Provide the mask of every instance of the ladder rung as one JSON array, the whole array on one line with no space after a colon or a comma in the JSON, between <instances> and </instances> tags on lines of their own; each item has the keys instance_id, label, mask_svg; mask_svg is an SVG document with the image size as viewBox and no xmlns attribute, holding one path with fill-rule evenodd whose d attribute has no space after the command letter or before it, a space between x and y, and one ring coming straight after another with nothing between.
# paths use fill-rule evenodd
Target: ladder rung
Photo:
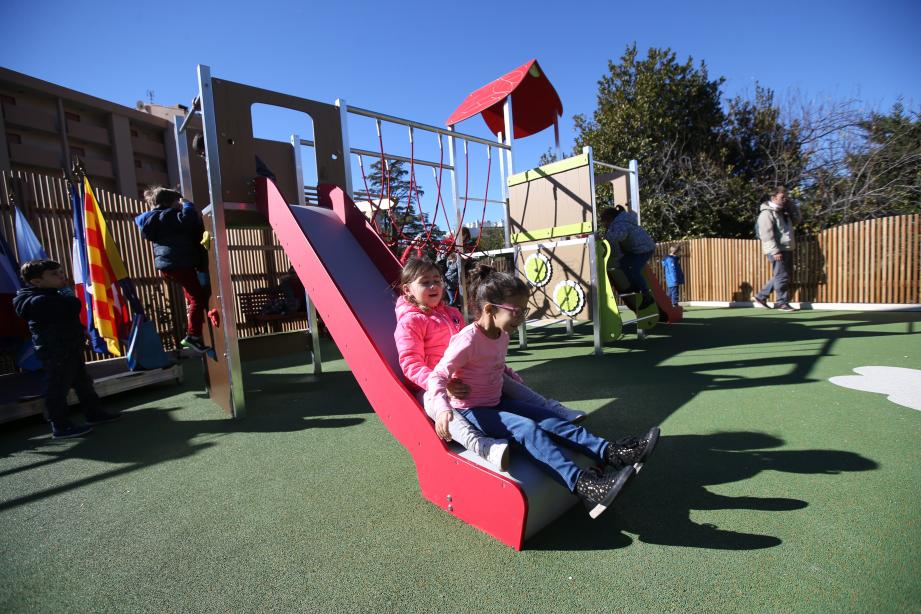
<instances>
[{"instance_id":1,"label":"ladder rung","mask_svg":"<svg viewBox=\"0 0 921 614\"><path fill-rule=\"evenodd\" d=\"M627 325L632 324L646 320L659 317L658 313L653 315L647 316L630 320L623 321L621 325Z\"/></svg>"}]
</instances>

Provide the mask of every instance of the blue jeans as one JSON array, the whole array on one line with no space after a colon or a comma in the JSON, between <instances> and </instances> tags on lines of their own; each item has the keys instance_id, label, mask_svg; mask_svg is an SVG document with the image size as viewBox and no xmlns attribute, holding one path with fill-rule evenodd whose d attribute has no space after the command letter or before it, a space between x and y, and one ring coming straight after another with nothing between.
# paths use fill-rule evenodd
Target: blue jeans
<instances>
[{"instance_id":1,"label":"blue jeans","mask_svg":"<svg viewBox=\"0 0 921 614\"><path fill-rule=\"evenodd\" d=\"M623 271L630 283L630 291L641 293L647 292L648 288L646 281L642 273L643 269L654 253L653 251L641 253L633 253L627 252L623 254L618 267Z\"/></svg>"},{"instance_id":2,"label":"blue jeans","mask_svg":"<svg viewBox=\"0 0 921 614\"><path fill-rule=\"evenodd\" d=\"M669 297L673 306L677 306L679 301L679 290L678 286L668 286L667 288Z\"/></svg>"},{"instance_id":3,"label":"blue jeans","mask_svg":"<svg viewBox=\"0 0 921 614\"><path fill-rule=\"evenodd\" d=\"M519 445L542 468L556 478L571 491L575 491L576 482L581 471L580 467L563 455L557 442L601 460L609 442L592 434L582 427L562 419L552 412L520 401L503 397L498 405L491 407L480 407L458 410L467 420L490 437L510 439Z\"/></svg>"}]
</instances>

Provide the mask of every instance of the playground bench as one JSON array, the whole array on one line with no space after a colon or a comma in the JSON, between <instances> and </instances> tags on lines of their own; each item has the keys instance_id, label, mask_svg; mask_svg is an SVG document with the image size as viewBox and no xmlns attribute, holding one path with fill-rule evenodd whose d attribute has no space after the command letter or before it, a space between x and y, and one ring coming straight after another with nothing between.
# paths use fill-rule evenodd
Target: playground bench
<instances>
[{"instance_id":1,"label":"playground bench","mask_svg":"<svg viewBox=\"0 0 921 614\"><path fill-rule=\"evenodd\" d=\"M288 321L298 319L307 319L307 312L301 305L299 310L288 311L287 298L282 288L264 288L253 292L239 294L241 310L246 322L250 324L263 324L280 321Z\"/></svg>"}]
</instances>

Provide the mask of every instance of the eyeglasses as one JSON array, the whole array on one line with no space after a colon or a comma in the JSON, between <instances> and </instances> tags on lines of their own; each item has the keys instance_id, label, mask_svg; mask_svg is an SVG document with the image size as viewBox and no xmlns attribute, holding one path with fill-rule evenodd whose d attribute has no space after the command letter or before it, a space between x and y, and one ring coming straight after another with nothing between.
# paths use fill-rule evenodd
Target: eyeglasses
<instances>
[{"instance_id":1,"label":"eyeglasses","mask_svg":"<svg viewBox=\"0 0 921 614\"><path fill-rule=\"evenodd\" d=\"M493 306L508 311L512 317L516 319L522 317L526 317L530 312L529 308L525 307L514 307L507 305L501 304L489 303Z\"/></svg>"}]
</instances>

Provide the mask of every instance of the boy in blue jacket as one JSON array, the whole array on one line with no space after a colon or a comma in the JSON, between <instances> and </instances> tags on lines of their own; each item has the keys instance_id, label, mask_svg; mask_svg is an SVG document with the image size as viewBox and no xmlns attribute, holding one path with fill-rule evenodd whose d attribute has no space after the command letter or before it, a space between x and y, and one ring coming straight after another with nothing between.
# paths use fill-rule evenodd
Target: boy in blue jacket
<instances>
[{"instance_id":1,"label":"boy in blue jacket","mask_svg":"<svg viewBox=\"0 0 921 614\"><path fill-rule=\"evenodd\" d=\"M680 262L680 246L674 244L669 250L669 254L663 260L663 265L665 273L665 277L668 294L673 306L677 306L679 301L679 290L678 286L683 285L685 281L683 272Z\"/></svg>"},{"instance_id":2,"label":"boy in blue jacket","mask_svg":"<svg viewBox=\"0 0 921 614\"><path fill-rule=\"evenodd\" d=\"M80 323L81 302L76 297L59 293L67 284L67 277L59 263L51 260L34 260L21 265L21 276L28 285L19 290L13 300L14 309L19 317L27 320L37 354L43 363L46 380L45 403L45 417L50 422L53 438L69 438L83 436L92 430L92 425L116 420L121 416L100 410L100 400L93 387L93 380L87 373L83 354L86 340L84 326ZM75 390L88 424L73 424L68 416L67 396L71 387Z\"/></svg>"},{"instance_id":3,"label":"boy in blue jacket","mask_svg":"<svg viewBox=\"0 0 921 614\"><path fill-rule=\"evenodd\" d=\"M200 279L199 272L208 273L207 252L202 244L204 227L201 217L193 204L184 200L179 192L163 187L152 187L145 192L145 197L152 209L137 216L135 221L145 239L152 242L154 247L155 265L161 276L177 283L182 287L187 304L187 335L180 344L200 354L208 350L202 339L202 330L208 302L211 292L209 284Z\"/></svg>"}]
</instances>

